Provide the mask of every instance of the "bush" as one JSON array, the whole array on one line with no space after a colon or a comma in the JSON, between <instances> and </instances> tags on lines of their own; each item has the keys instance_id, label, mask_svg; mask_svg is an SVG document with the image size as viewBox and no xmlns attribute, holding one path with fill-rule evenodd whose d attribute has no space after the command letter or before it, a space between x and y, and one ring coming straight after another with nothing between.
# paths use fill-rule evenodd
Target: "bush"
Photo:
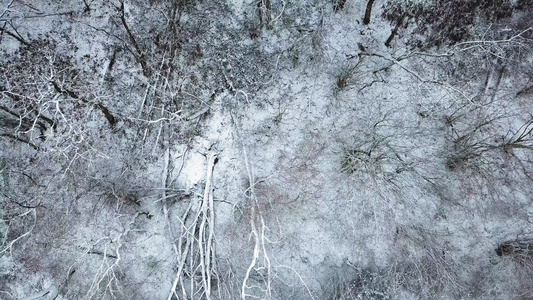
<instances>
[{"instance_id":1,"label":"bush","mask_svg":"<svg viewBox=\"0 0 533 300\"><path fill-rule=\"evenodd\" d=\"M383 271L378 270L374 270L370 268L363 268L358 270L353 278L347 282L338 284L331 299L334 300L362 299L377 300L381 300L392 299L389 294L389 284Z\"/></svg>"},{"instance_id":2,"label":"bush","mask_svg":"<svg viewBox=\"0 0 533 300\"><path fill-rule=\"evenodd\" d=\"M410 44L423 48L429 48L433 46L452 45L468 39L472 37L472 31L473 27L483 24L498 24L505 18L510 17L513 13L513 6L510 0L490 0L486 1L478 0L467 1L463 0L437 0L429 2L425 2L412 0L404 1L390 1L385 4L384 9L383 16L393 24L397 24L402 23L405 29L412 23L415 27L413 33L426 36L424 39L411 39ZM516 5L515 10L520 9L523 5L520 6Z\"/></svg>"}]
</instances>

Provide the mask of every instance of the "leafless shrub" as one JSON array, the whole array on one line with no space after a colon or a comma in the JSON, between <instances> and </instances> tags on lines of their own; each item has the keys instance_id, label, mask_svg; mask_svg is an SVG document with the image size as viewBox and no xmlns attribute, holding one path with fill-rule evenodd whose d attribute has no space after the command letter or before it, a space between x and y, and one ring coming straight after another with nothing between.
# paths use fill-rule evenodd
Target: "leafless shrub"
<instances>
[{"instance_id":1,"label":"leafless shrub","mask_svg":"<svg viewBox=\"0 0 533 300\"><path fill-rule=\"evenodd\" d=\"M463 292L464 288L459 277L456 272L457 268L456 264L452 258L447 256L445 248L441 246L436 237L422 229L414 228L398 228L396 250L390 263L389 272L393 288L397 292L402 291L406 291L421 298L431 298L437 295L449 294L450 295L459 295Z\"/></svg>"},{"instance_id":2,"label":"leafless shrub","mask_svg":"<svg viewBox=\"0 0 533 300\"><path fill-rule=\"evenodd\" d=\"M512 261L519 290L516 292L520 299L529 299L533 294L533 282L531 278L533 275L533 240L524 239L522 240L508 241L500 244L495 250L496 254L501 257L510 259Z\"/></svg>"},{"instance_id":3,"label":"leafless shrub","mask_svg":"<svg viewBox=\"0 0 533 300\"><path fill-rule=\"evenodd\" d=\"M362 74L358 74L360 65L363 59L358 59L356 63L349 62L341 66L336 76L336 80L335 93L336 94L349 88L355 85L359 81Z\"/></svg>"},{"instance_id":4,"label":"leafless shrub","mask_svg":"<svg viewBox=\"0 0 533 300\"><path fill-rule=\"evenodd\" d=\"M370 178L388 180L403 172L407 166L407 164L399 153L404 151L403 149L395 146L397 138L402 135L401 128L396 127L391 131L394 122L393 112L389 111L384 113L378 112L379 113L372 112L369 120L365 120L367 123L357 128L346 141L342 141L342 151L340 161L340 171L351 176L353 178Z\"/></svg>"},{"instance_id":5,"label":"leafless shrub","mask_svg":"<svg viewBox=\"0 0 533 300\"><path fill-rule=\"evenodd\" d=\"M354 149L347 149L341 163L341 171L348 174L352 174L356 172L370 172L374 174L380 171L381 167L380 162L387 159L386 153L384 149L380 149L380 140L374 140L368 143L363 143Z\"/></svg>"},{"instance_id":6,"label":"leafless shrub","mask_svg":"<svg viewBox=\"0 0 533 300\"><path fill-rule=\"evenodd\" d=\"M516 160L520 164L529 164L528 160L521 157L520 153L529 153L533 150L532 143L532 122L528 117L520 126L513 125L509 125L508 121L517 117L507 112L493 112L500 105L506 105L503 103L489 103L488 105L476 106L472 109L463 111L463 115L456 118L447 117L445 121L451 132L451 140L449 146L449 152L445 163L447 168L452 171L459 170L464 170L464 168L474 168L482 171L484 166L499 164L499 161L509 158ZM524 170L526 176L530 176L526 167Z\"/></svg>"},{"instance_id":7,"label":"leafless shrub","mask_svg":"<svg viewBox=\"0 0 533 300\"><path fill-rule=\"evenodd\" d=\"M344 8L346 1L347 0L332 0L333 5L333 9L335 12L342 11Z\"/></svg>"},{"instance_id":8,"label":"leafless shrub","mask_svg":"<svg viewBox=\"0 0 533 300\"><path fill-rule=\"evenodd\" d=\"M374 270L370 268L358 268L353 276L352 274L345 282L338 283L334 290L333 295L328 299L335 300L368 299L371 300L382 300L393 299L393 296L389 294L390 286L389 278L384 270Z\"/></svg>"}]
</instances>

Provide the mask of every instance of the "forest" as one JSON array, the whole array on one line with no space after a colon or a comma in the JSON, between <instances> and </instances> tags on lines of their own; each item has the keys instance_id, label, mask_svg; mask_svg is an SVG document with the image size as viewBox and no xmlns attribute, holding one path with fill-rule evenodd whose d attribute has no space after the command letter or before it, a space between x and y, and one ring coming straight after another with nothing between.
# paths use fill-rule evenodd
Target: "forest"
<instances>
[{"instance_id":1,"label":"forest","mask_svg":"<svg viewBox=\"0 0 533 300\"><path fill-rule=\"evenodd\" d=\"M533 0L1 0L0 5L0 299L86 299L247 300L456 299L533 299Z\"/></svg>"}]
</instances>

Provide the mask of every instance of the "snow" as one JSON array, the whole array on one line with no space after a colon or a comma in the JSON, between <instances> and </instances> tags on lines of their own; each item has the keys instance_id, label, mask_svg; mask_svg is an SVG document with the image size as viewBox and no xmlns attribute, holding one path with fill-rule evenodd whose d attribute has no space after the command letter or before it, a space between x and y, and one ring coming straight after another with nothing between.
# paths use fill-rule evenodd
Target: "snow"
<instances>
[{"instance_id":1,"label":"snow","mask_svg":"<svg viewBox=\"0 0 533 300\"><path fill-rule=\"evenodd\" d=\"M497 133L508 136L530 119L531 104L528 97L514 101L514 95L530 82L526 75L506 74L498 85L497 73L490 73L485 87L480 73L458 86L433 83L447 74L439 58L411 54L398 38L391 49L384 46L392 26L380 18L382 2L376 1L371 25L361 25L366 1L348 1L343 12L331 13L329 5L308 1L300 5L272 0L278 14L283 4L289 5L271 30L264 29L256 40L241 25L258 12L252 1L229 1L232 14L206 25L207 31L199 34L188 28L183 30L185 45L176 52L177 75L144 79L138 62L128 50L118 51L110 82L104 80L114 48L129 46L121 30L115 32L123 41L98 29L114 29L113 6L95 3L92 13L67 19L35 18L19 28L34 35L50 33L56 38L67 31L69 39L60 40L59 51L67 51L88 79L75 85L89 84L90 101L104 103L120 120L116 128L109 128L100 110L78 108L79 102L69 100L73 127L91 143L88 148L59 129L51 138L57 145L43 143L43 149L54 149L54 154L42 160L53 172L21 162L21 170L49 182L45 197L38 186L19 193L23 196L39 195L42 204L32 236L13 248L14 260L25 261L14 269L13 282L0 284L1 288L20 298L50 286L64 284L60 298L112 298L107 288L93 285L95 281L117 285L118 298L129 299L128 293L139 291L135 299L166 299L181 257L176 252L178 239L186 235L186 211L200 208L206 182L207 153L217 153L218 161L214 167L215 224L208 224L215 234L216 261L222 286L233 296L219 299L237 299L254 253L253 225L265 230L251 282L266 289L266 281L261 281L261 273L271 269L276 299L287 299L290 290L298 295L290 299L310 299L307 288L316 299L328 299L335 285L350 281L360 269L380 270L390 275L391 296L395 299L471 297L477 299L513 298L518 293L521 268L508 257L498 258L494 250L500 243L528 236L533 213L530 183L511 154L489 151L451 171L446 164L458 138L470 132L487 115L501 117L471 135L492 143ZM136 2L126 2L127 17L140 38L145 33L147 45L153 40L145 27L157 14ZM495 101L476 106L474 97L480 89L489 93L496 88ZM201 45L204 58L192 59L185 54L188 43ZM1 49L7 53L20 46L4 35ZM352 160L353 173L342 170L349 153L361 153ZM192 24L200 19L185 11L181 22ZM9 148L14 161L31 154ZM520 149L510 149L526 162L532 155ZM52 239L51 248L35 250L46 237ZM120 261L100 254L104 251L121 254ZM347 87L336 84L339 75L347 75ZM77 269L68 285L62 281L72 269ZM478 279L478 296L468 285ZM113 276L103 275L107 267L117 271ZM171 163L166 167L165 150L169 150ZM267 299L258 288L249 291ZM313 31L298 33L311 23ZM228 31L216 41L217 30ZM423 291L431 284L445 287ZM206 14L214 8L203 2ZM37 9L46 11L44 3L36 4ZM216 52L230 44L227 53ZM229 88L228 77L238 86ZM75 160L67 150L76 149ZM60 168L72 165L70 173ZM415 269L425 276L413 276ZM184 101L176 108L173 101ZM300 16L299 10L311 12Z\"/></svg>"}]
</instances>

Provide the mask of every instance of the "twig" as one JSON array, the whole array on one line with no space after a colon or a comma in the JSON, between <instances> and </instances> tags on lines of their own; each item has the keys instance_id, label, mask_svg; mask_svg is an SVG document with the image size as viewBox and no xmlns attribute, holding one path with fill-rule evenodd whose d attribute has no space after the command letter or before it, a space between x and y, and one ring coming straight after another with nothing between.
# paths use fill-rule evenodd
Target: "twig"
<instances>
[{"instance_id":1,"label":"twig","mask_svg":"<svg viewBox=\"0 0 533 300\"><path fill-rule=\"evenodd\" d=\"M425 79L415 72L401 64L396 58L383 55L375 53L372 53L367 55L379 57L391 62L397 65L402 69L414 77L419 81L423 83L430 83L435 84L441 86L445 88L448 88L458 93L466 100L471 104L477 106L481 106L481 104L477 104L473 102L472 101L463 91L452 86L447 85L444 83L436 80L430 79Z\"/></svg>"},{"instance_id":2,"label":"twig","mask_svg":"<svg viewBox=\"0 0 533 300\"><path fill-rule=\"evenodd\" d=\"M2 13L1 15L0 13L0 18L3 18L6 13L10 11L10 8L13 3L16 0L11 0L6 6L6 7Z\"/></svg>"},{"instance_id":3,"label":"twig","mask_svg":"<svg viewBox=\"0 0 533 300\"><path fill-rule=\"evenodd\" d=\"M19 35L15 34L8 30L4 28L0 28L0 30L3 34L4 32L6 33L10 36L14 38L22 44L28 47L29 47L32 45L26 41Z\"/></svg>"}]
</instances>

